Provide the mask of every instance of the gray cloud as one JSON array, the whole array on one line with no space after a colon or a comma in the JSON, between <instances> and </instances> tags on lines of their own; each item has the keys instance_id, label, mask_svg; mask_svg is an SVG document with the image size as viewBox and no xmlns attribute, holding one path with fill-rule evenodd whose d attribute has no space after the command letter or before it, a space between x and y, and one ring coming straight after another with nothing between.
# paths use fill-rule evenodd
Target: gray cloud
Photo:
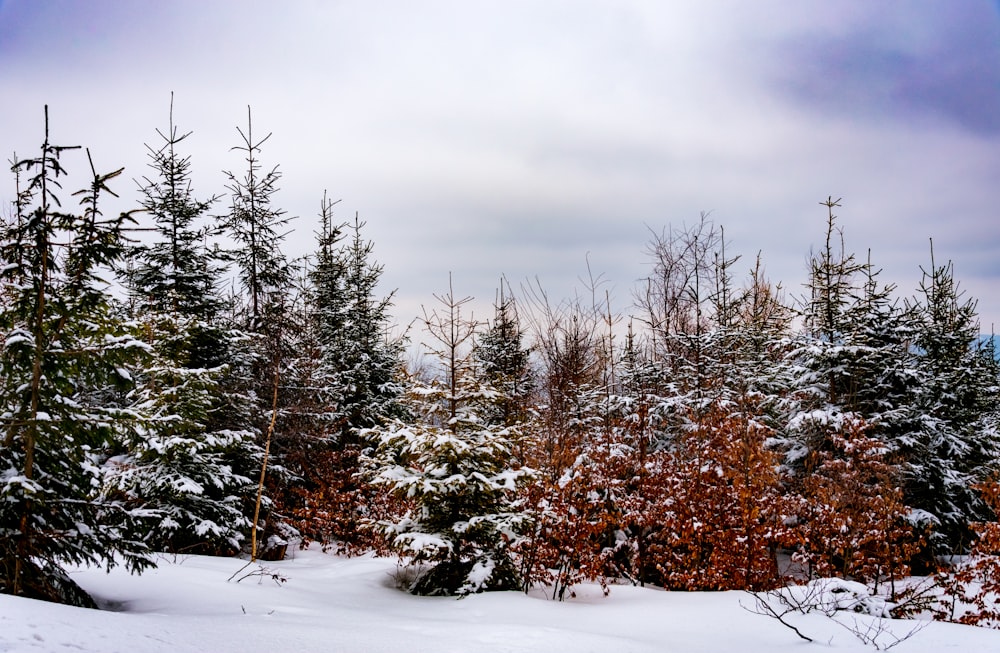
<instances>
[{"instance_id":1,"label":"gray cloud","mask_svg":"<svg viewBox=\"0 0 1000 653\"><path fill-rule=\"evenodd\" d=\"M792 66L775 65L779 88L796 101L809 104L813 110L847 116L917 121L930 118L951 122L964 129L992 136L1000 134L1000 23L997 19L997 9L988 3L963 2L947 4L923 5L918 19L914 19L911 5L885 14L883 22L845 33L814 33L800 35L776 47L774 57L796 64Z\"/></svg>"},{"instance_id":2,"label":"gray cloud","mask_svg":"<svg viewBox=\"0 0 1000 653\"><path fill-rule=\"evenodd\" d=\"M277 201L298 219L287 246L296 255L309 252L320 196L328 188L345 220L359 212L385 266L386 287L398 287L398 315L404 324L455 276L456 293L477 295L488 308L501 273L516 286L537 276L555 296L571 293L590 266L611 281L623 309L629 304L631 285L648 270L642 254L650 227L695 220L708 209L749 263L759 249L771 277L798 294L809 249L821 236L824 213L818 202L830 194L844 198L840 213L849 245L862 256L867 249L905 293L915 288L931 235L941 258L953 258L964 287L979 294L985 323L1000 322L1000 303L991 297L1000 278L1000 188L1000 13L994 3L838 2L787 1L651 2L201 2L141 3L8 0L0 3L0 91L6 99L0 148L24 154L41 140L41 104L50 103L55 136L63 142L89 144L102 167L126 166L127 177L145 174L144 142L154 142L174 90L178 125L194 132L189 142L199 194L223 193L223 169L239 170L240 157L230 151L250 103L258 130L275 132L264 151L265 163L280 164L284 175Z\"/></svg>"}]
</instances>

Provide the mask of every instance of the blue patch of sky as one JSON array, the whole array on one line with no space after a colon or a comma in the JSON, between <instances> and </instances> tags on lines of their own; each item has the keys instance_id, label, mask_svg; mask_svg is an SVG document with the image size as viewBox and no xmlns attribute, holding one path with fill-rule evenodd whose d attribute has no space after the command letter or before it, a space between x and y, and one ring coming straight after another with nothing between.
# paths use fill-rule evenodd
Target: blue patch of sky
<instances>
[{"instance_id":1,"label":"blue patch of sky","mask_svg":"<svg viewBox=\"0 0 1000 653\"><path fill-rule=\"evenodd\" d=\"M887 37L890 32L885 24L838 35L811 34L780 47L781 58L795 63L778 72L777 88L784 94L800 103L837 115L856 117L860 114L872 118L908 119L933 117L953 123L973 133L989 136L1000 135L1000 12L960 11L950 17L949 24L930 27L931 37L908 39L905 33Z\"/></svg>"}]
</instances>

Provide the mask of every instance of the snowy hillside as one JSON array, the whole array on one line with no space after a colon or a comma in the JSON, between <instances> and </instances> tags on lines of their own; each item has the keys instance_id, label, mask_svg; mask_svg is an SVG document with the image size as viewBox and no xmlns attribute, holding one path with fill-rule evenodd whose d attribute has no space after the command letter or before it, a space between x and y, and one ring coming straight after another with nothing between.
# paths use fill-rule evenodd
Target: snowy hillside
<instances>
[{"instance_id":1,"label":"snowy hillside","mask_svg":"<svg viewBox=\"0 0 1000 653\"><path fill-rule=\"evenodd\" d=\"M193 556L161 559L158 569L140 576L90 569L73 571L74 578L100 601L104 611L87 610L0 595L0 652L17 653L32 651L157 652L341 651L346 652L557 652L738 651L745 653L822 650L872 651L845 629L820 615L798 616L794 623L817 640L809 645L773 619L752 614L740 606L754 604L751 596L739 592L677 593L617 585L607 599L595 585L578 588L577 597L562 603L516 593L475 594L464 599L415 597L394 588L395 561L362 557L348 559L312 551L295 551L293 559L267 565L269 570L287 579L280 584L269 576L226 582L244 563L236 559ZM924 628L892 650L901 652L1000 651L1000 632L952 624L926 623ZM903 636L918 622L886 621L893 634ZM862 626L874 622L874 617L856 617Z\"/></svg>"}]
</instances>

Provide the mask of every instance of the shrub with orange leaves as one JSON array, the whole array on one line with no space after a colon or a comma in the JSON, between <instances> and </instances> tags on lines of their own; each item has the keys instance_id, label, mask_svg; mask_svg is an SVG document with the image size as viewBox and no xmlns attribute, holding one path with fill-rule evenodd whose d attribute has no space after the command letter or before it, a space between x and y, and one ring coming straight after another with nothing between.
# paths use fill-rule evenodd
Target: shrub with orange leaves
<instances>
[{"instance_id":1,"label":"shrub with orange leaves","mask_svg":"<svg viewBox=\"0 0 1000 653\"><path fill-rule=\"evenodd\" d=\"M323 447L289 452L286 462L303 476L300 480L275 492L276 500L275 510L285 521L299 532L302 547L308 546L312 542L319 542L325 550L332 549L348 555L357 555L371 550L383 555L388 553L384 540L365 525L369 519L385 519L405 511L405 506L398 500L378 487L362 481L358 476L358 447L352 446L341 449Z\"/></svg>"},{"instance_id":2,"label":"shrub with orange leaves","mask_svg":"<svg viewBox=\"0 0 1000 653\"><path fill-rule=\"evenodd\" d=\"M571 587L584 581L598 581L607 593L608 566L613 553L613 542L609 542L616 527L613 501L600 460L582 454L558 480L542 479L527 491L529 505L534 506L535 520L532 534L517 546L517 550L522 562L526 587L539 583L552 587L552 598L560 600L572 595Z\"/></svg>"},{"instance_id":3,"label":"shrub with orange leaves","mask_svg":"<svg viewBox=\"0 0 1000 653\"><path fill-rule=\"evenodd\" d=\"M899 466L892 461L890 452L882 441L867 435L868 425L858 419L844 419L828 430L828 447L815 451L813 462L799 486L796 535L797 541L793 561L800 565L800 571L809 578L835 576L865 582L876 587L882 582L889 582L891 595L896 593L895 581L909 574L909 561L922 549L923 541L920 533L908 519L910 511L903 501Z\"/></svg>"},{"instance_id":4,"label":"shrub with orange leaves","mask_svg":"<svg viewBox=\"0 0 1000 653\"><path fill-rule=\"evenodd\" d=\"M644 574L649 580L670 589L698 590L767 589L779 584L775 553L785 537L784 510L775 456L766 446L767 429L737 405L717 402L682 429L668 449L651 454L648 466L647 524L651 531L648 540Z\"/></svg>"}]
</instances>

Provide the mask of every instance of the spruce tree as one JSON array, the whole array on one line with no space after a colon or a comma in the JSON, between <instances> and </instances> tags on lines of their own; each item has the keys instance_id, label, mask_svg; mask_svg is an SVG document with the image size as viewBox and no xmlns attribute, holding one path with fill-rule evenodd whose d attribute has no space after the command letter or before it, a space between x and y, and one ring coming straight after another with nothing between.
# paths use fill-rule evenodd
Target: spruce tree
<instances>
[{"instance_id":1,"label":"spruce tree","mask_svg":"<svg viewBox=\"0 0 1000 653\"><path fill-rule=\"evenodd\" d=\"M913 415L909 410L914 381L908 344L912 340L911 318L892 298L895 287L882 285L871 262L860 262L845 250L842 231L837 224L834 209L840 206L838 202L830 198L821 204L828 208L824 246L812 259L807 299L802 312L804 328L794 339L787 363L794 369L786 430L791 439L785 462L795 471L808 470L818 462L817 453L833 451L832 431L858 418L870 425L869 435L891 446L910 429Z\"/></svg>"},{"instance_id":2,"label":"spruce tree","mask_svg":"<svg viewBox=\"0 0 1000 653\"><path fill-rule=\"evenodd\" d=\"M238 269L240 282L246 292L244 311L245 328L250 332L269 333L276 330L275 323L281 320L287 292L291 285L291 270L280 246L286 234L282 231L289 220L281 209L271 204L281 176L277 166L267 171L263 171L260 159L261 146L270 138L271 133L255 141L251 112L248 106L248 119L246 132L237 127L242 143L231 149L244 153L247 166L242 176L227 171L232 208L224 219L225 230L235 243L232 255Z\"/></svg>"},{"instance_id":3,"label":"spruce tree","mask_svg":"<svg viewBox=\"0 0 1000 653\"><path fill-rule=\"evenodd\" d=\"M191 133L180 133L174 123L172 102L167 131L156 130L162 142L159 147L147 146L153 175L142 179L142 209L153 218L152 241L134 249L128 279L137 331L149 347L150 357L136 375L138 384L133 407L143 418L138 431L123 443L105 487L109 495L126 497L155 516L155 525L146 536L150 546L160 550L229 553L237 551L251 523L243 513L260 453L243 393L232 389L234 375L244 364L240 358L244 337L222 323L221 304L215 282L222 265L206 239L216 230L208 213L215 198L197 200L191 186L191 158L180 153L180 145Z\"/></svg>"},{"instance_id":4,"label":"spruce tree","mask_svg":"<svg viewBox=\"0 0 1000 653\"><path fill-rule=\"evenodd\" d=\"M377 294L383 266L372 259L374 244L362 237L363 223L355 215L354 224L349 226L349 241L335 252L334 270L341 272L342 279L327 279L325 304L317 306L321 321L328 322L325 362L333 374L338 416L342 440L356 442L358 430L379 426L389 418L402 415L398 401L403 389L398 381L403 341L391 336L389 310L392 305L392 292L381 298ZM343 303L339 307L327 301L339 295L343 296ZM331 286L340 286L339 292Z\"/></svg>"},{"instance_id":5,"label":"spruce tree","mask_svg":"<svg viewBox=\"0 0 1000 653\"><path fill-rule=\"evenodd\" d=\"M337 376L341 367L331 359L330 347L344 329L346 300L343 281L345 270L338 253L343 235L343 225L333 224L333 203L324 195L321 201L320 230L316 235L318 245L315 254L302 266L291 306L291 316L297 327L288 332L292 353L283 366L282 390L285 399L277 430L281 450L287 454L297 450L308 456L305 450L328 445L338 440L345 426L337 417Z\"/></svg>"},{"instance_id":6,"label":"spruce tree","mask_svg":"<svg viewBox=\"0 0 1000 653\"><path fill-rule=\"evenodd\" d=\"M530 515L517 503L516 490L532 473L527 469L511 467L508 442L482 419L483 410L498 394L477 375L472 348L476 322L462 318L461 309L471 298L457 299L451 290L438 298L444 310L425 313L425 326L435 345L435 355L440 364L440 376L427 383L414 382L408 397L415 421L394 420L385 426L367 431L375 449L366 460L367 477L375 484L386 487L392 495L411 502L412 509L400 519L379 521L376 525L392 548L416 565L418 573L409 588L413 593L459 595L489 590L520 589L521 579L510 548L530 524Z\"/></svg>"},{"instance_id":7,"label":"spruce tree","mask_svg":"<svg viewBox=\"0 0 1000 653\"><path fill-rule=\"evenodd\" d=\"M281 439L279 415L289 414L295 398L286 396L290 384L283 381L286 375L294 377L293 360L298 354L295 348L301 325L292 322L292 309L296 300L292 295L296 271L283 252L282 245L287 233L284 229L291 219L273 202L281 176L278 165L265 170L261 160L262 147L271 137L271 132L262 137L255 135L251 109L248 105L246 128L236 127L241 141L231 149L243 154L246 165L242 173L226 172L230 197L230 209L222 219L224 233L233 244L227 254L236 267L237 285L242 292L234 293L230 304L232 324L243 331L245 337L238 352L239 365L234 366L227 378L226 391L230 396L244 398L244 412L238 418L264 436L259 446L268 449L272 440ZM266 466L257 472L262 483L266 481Z\"/></svg>"},{"instance_id":8,"label":"spruce tree","mask_svg":"<svg viewBox=\"0 0 1000 653\"><path fill-rule=\"evenodd\" d=\"M296 325L289 321L294 271L280 247L286 235L283 230L290 219L273 202L281 175L277 166L265 171L260 160L261 148L271 137L270 132L261 139L254 135L251 109L248 105L247 129L237 128L241 141L233 150L243 153L246 167L242 175L227 171L231 204L228 214L222 220L225 233L234 244L228 255L236 265L238 282L244 292L231 303L233 324L244 331L246 337L236 357L239 363L231 367L224 383L225 393L234 399L243 399L242 411L233 411L234 427L248 425L265 438L259 445L266 449L273 435L271 427L286 401L281 390L281 378L287 371L287 360L293 355L292 346ZM258 478L264 479L265 468L258 471Z\"/></svg>"},{"instance_id":9,"label":"spruce tree","mask_svg":"<svg viewBox=\"0 0 1000 653\"><path fill-rule=\"evenodd\" d=\"M382 266L372 259L374 244L361 236L365 224L356 217L352 226L334 223L333 202L324 197L321 203L321 224L317 247L302 294L300 327L295 331L295 354L289 357L282 386L286 398L278 431L280 455L298 481L285 491L284 508L297 517L296 523L308 537L352 545L367 537L359 528L362 514L372 508L372 489L358 480L358 458L363 444L360 431L384 425L390 418L403 416L401 372L402 339L393 338L389 332L392 294L377 296Z\"/></svg>"},{"instance_id":10,"label":"spruce tree","mask_svg":"<svg viewBox=\"0 0 1000 653\"><path fill-rule=\"evenodd\" d=\"M527 419L529 402L534 386L533 372L530 365L531 349L524 344L526 332L521 326L517 312L516 302L509 289L505 290L505 281L502 280L498 293L498 299L494 306L494 319L478 340L475 353L482 367L482 372L489 383L501 393L496 403L495 414L486 416L491 422L507 427L513 427Z\"/></svg>"},{"instance_id":11,"label":"spruce tree","mask_svg":"<svg viewBox=\"0 0 1000 653\"><path fill-rule=\"evenodd\" d=\"M811 259L808 293L802 314L804 329L791 356L800 372L796 387L801 404L797 417L793 419L801 437L799 456L805 456L809 451L824 448L826 417L818 425L803 416L825 414L833 419L848 408L844 405L851 400L858 381L850 373L851 358L854 352L852 339L855 322L854 306L857 295L856 277L864 268L853 255L845 252L842 231L836 222L834 210L840 203L830 197L823 205L828 209L824 245ZM816 432L809 432L813 425Z\"/></svg>"},{"instance_id":12,"label":"spruce tree","mask_svg":"<svg viewBox=\"0 0 1000 653\"><path fill-rule=\"evenodd\" d=\"M924 271L917 298L911 304L918 317L914 342L917 355L916 369L920 379L916 402L921 419L913 436L906 442L905 452L910 464L907 476L907 497L914 507L926 512L937 521L934 542L938 551L962 551L969 545L969 522L986 520L991 515L973 487L995 473L1000 452L1000 437L994 423L1000 403L996 360L991 348L982 345L975 301L964 296L955 279L952 262L941 265L935 263L932 249L930 269Z\"/></svg>"},{"instance_id":13,"label":"spruce tree","mask_svg":"<svg viewBox=\"0 0 1000 653\"><path fill-rule=\"evenodd\" d=\"M173 119L173 97L172 95L167 132L156 130L162 142L158 148L146 145L154 177L144 177L140 189L142 196L140 204L145 214L153 219L155 239L152 243L140 246L133 252L134 267L127 280L131 291L136 297L140 311L195 317L210 322L221 308L215 283L223 271L218 256L205 245L214 230L208 212L217 197L195 198L191 183L191 159L177 151L192 132L179 133Z\"/></svg>"},{"instance_id":14,"label":"spruce tree","mask_svg":"<svg viewBox=\"0 0 1000 653\"><path fill-rule=\"evenodd\" d=\"M39 157L14 161L15 172L30 175L27 187L18 193L14 219L3 227L0 273L0 327L4 336L0 358L0 414L3 418L0 445L0 592L86 605L90 602L62 570L63 564L125 564L134 571L149 565L144 544L135 538L135 514L120 502L98 496L104 449L132 428L131 413L105 401L108 395L96 389L115 388L124 393L131 379L126 370L144 347L125 330L112 311L106 276L124 255L124 231L131 222L129 214L105 217L98 206L101 196L112 194L107 183L121 173L97 174L91 162L91 185L80 192L80 212L61 207L62 155L72 148L53 145L49 139L48 110L46 106L45 137Z\"/></svg>"}]
</instances>

